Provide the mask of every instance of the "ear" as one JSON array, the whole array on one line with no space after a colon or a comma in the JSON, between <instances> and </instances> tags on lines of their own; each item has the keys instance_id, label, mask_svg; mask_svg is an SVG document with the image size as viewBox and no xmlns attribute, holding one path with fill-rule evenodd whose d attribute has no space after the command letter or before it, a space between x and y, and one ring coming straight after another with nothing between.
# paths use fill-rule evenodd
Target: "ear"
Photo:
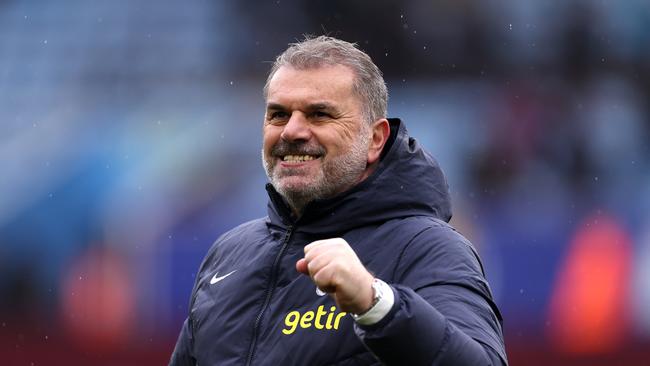
<instances>
[{"instance_id":1,"label":"ear","mask_svg":"<svg viewBox=\"0 0 650 366\"><path fill-rule=\"evenodd\" d=\"M378 120L374 122L371 128L371 139L367 157L368 161L367 162L369 166L379 161L383 148L390 135L390 127L389 123L387 119L383 118Z\"/></svg>"}]
</instances>

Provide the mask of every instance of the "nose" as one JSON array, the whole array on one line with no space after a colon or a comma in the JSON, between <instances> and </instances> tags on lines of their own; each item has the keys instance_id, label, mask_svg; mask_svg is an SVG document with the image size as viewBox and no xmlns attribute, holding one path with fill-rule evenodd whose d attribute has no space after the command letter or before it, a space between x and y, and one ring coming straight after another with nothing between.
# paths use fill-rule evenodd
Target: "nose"
<instances>
[{"instance_id":1,"label":"nose","mask_svg":"<svg viewBox=\"0 0 650 366\"><path fill-rule=\"evenodd\" d=\"M285 125L280 137L284 140L288 142L304 141L308 141L311 137L311 127L308 120L303 113L299 112L293 112L291 116Z\"/></svg>"}]
</instances>

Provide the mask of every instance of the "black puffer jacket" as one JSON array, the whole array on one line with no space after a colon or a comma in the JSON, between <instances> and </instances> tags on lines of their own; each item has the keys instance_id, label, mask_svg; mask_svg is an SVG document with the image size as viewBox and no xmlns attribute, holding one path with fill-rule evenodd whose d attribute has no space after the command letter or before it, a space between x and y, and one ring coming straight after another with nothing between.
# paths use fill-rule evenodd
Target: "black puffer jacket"
<instances>
[{"instance_id":1,"label":"black puffer jacket","mask_svg":"<svg viewBox=\"0 0 650 366\"><path fill-rule=\"evenodd\" d=\"M188 319L184 324L170 363L174 365L372 365L507 365L500 315L487 284L479 258L471 244L446 223L451 217L450 200L446 181L436 162L407 132L402 122L391 118L391 135L377 169L369 178L350 190L334 198L310 203L300 218L294 221L286 204L271 186L267 185L270 197L268 217L246 223L221 236L209 251L200 268L192 294ZM369 271L391 285L395 296L395 303L389 314L377 324L366 327L357 325L351 317L338 310L330 296L320 296L311 280L295 270L295 262L303 256L303 247L312 241L341 236L349 243Z\"/></svg>"}]
</instances>

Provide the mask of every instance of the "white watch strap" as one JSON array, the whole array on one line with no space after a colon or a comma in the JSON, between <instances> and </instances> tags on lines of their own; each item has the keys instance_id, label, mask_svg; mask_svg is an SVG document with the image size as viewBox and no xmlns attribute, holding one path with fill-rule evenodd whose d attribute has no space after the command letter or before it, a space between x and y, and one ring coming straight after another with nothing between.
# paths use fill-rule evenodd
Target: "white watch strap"
<instances>
[{"instance_id":1,"label":"white watch strap","mask_svg":"<svg viewBox=\"0 0 650 366\"><path fill-rule=\"evenodd\" d=\"M353 316L354 320L359 324L364 325L369 325L376 324L388 314L394 303L394 294L390 285L379 279L375 279L375 284L374 289L379 293L374 296L379 299L376 304L363 314L358 316Z\"/></svg>"}]
</instances>

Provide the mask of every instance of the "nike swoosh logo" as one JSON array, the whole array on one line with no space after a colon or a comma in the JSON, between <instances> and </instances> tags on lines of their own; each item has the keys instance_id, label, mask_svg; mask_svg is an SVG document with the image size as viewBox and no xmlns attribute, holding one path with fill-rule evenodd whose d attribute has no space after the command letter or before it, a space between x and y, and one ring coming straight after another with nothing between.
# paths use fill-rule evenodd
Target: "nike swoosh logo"
<instances>
[{"instance_id":1,"label":"nike swoosh logo","mask_svg":"<svg viewBox=\"0 0 650 366\"><path fill-rule=\"evenodd\" d=\"M224 279L237 271L235 270L234 270L229 273L225 275L218 277L218 272L216 273L215 274L210 281L210 285L215 284L220 281Z\"/></svg>"}]
</instances>

